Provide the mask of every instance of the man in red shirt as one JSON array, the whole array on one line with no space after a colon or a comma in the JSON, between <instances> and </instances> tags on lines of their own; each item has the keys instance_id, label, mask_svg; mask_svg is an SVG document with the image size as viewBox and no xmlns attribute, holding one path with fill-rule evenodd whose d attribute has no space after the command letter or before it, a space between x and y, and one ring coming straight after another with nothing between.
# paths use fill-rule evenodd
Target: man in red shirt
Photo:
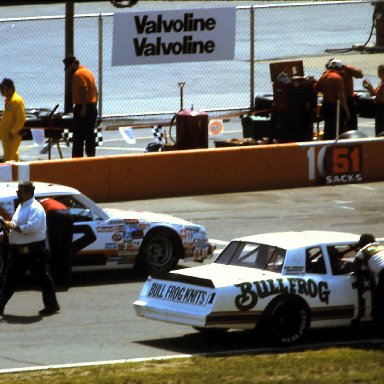
<instances>
[{"instance_id":1,"label":"man in red shirt","mask_svg":"<svg viewBox=\"0 0 384 384\"><path fill-rule=\"evenodd\" d=\"M358 128L357 108L354 87L354 78L359 79L363 77L363 73L362 69L354 66L348 65L342 63L341 75L344 81L344 88L346 97L346 101L349 109L350 115L350 119L345 122L346 130L357 130ZM328 64L336 59L332 58L326 63L326 67L328 70Z\"/></svg>"},{"instance_id":2,"label":"man in red shirt","mask_svg":"<svg viewBox=\"0 0 384 384\"><path fill-rule=\"evenodd\" d=\"M70 285L70 281L72 262L72 250L73 228L73 219L67 206L58 200L49 197L38 200L46 212L47 224L47 235L50 254L52 275L57 285L67 289Z\"/></svg>"},{"instance_id":3,"label":"man in red shirt","mask_svg":"<svg viewBox=\"0 0 384 384\"><path fill-rule=\"evenodd\" d=\"M74 113L73 140L72 157L83 157L84 145L85 142L85 152L88 157L94 157L96 152L96 144L94 132L98 113L97 109L98 93L93 73L79 62L75 56L68 56L63 60L66 71L70 71L73 75L72 84L72 102L74 105L73 113Z\"/></svg>"},{"instance_id":4,"label":"man in red shirt","mask_svg":"<svg viewBox=\"0 0 384 384\"><path fill-rule=\"evenodd\" d=\"M324 140L333 140L336 138L337 112L337 102L340 101L339 135L340 134L346 131L345 122L350 119L350 114L346 99L344 84L344 81L341 74L343 64L338 60L334 59L328 64L328 68L321 76L315 85L315 91L323 95L323 100L320 112L321 115L324 120Z\"/></svg>"}]
</instances>

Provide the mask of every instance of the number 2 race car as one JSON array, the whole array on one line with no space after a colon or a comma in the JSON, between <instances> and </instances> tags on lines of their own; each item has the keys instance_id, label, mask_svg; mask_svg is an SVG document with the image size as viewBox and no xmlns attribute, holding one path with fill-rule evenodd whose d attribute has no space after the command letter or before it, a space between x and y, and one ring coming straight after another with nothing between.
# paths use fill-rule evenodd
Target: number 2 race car
<instances>
[{"instance_id":1,"label":"number 2 race car","mask_svg":"<svg viewBox=\"0 0 384 384\"><path fill-rule=\"evenodd\" d=\"M298 341L309 328L319 328L343 326L368 322L372 321L372 289L375 283L369 274L355 275L351 273L352 263L357 252L357 246L360 236L348 233L321 231L305 231L262 234L232 240L214 262L210 264L171 272L155 278L149 276L134 305L137 315L152 319L192 326L206 334L229 329L257 329L274 344L287 345Z\"/></svg>"},{"instance_id":2,"label":"number 2 race car","mask_svg":"<svg viewBox=\"0 0 384 384\"><path fill-rule=\"evenodd\" d=\"M105 265L135 267L148 275L171 270L178 263L179 259L189 259L197 261L201 261L210 256L213 250L212 246L208 243L207 233L204 227L169 215L148 212L124 211L113 209L103 209L90 199L75 189L65 186L45 183L35 182L35 199L51 197L65 204L69 209L74 221L73 230L73 251L72 266L92 266ZM16 193L18 182L0 182L0 215L5 220L10 220L18 204ZM4 267L5 260L0 257L0 275Z\"/></svg>"}]
</instances>

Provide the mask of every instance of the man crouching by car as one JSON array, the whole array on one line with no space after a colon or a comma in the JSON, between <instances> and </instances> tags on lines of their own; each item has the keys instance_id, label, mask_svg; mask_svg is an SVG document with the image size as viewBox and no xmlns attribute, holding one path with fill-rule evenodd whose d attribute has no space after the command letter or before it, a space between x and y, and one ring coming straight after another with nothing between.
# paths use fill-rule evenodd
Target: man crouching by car
<instances>
[{"instance_id":1,"label":"man crouching by car","mask_svg":"<svg viewBox=\"0 0 384 384\"><path fill-rule=\"evenodd\" d=\"M377 242L372 234L362 234L359 241L358 246L360 249L355 258L352 268L354 273L359 273L364 266L368 271L374 275L376 284L373 299L373 317L376 322L380 323L381 332L384 336L384 245Z\"/></svg>"}]
</instances>

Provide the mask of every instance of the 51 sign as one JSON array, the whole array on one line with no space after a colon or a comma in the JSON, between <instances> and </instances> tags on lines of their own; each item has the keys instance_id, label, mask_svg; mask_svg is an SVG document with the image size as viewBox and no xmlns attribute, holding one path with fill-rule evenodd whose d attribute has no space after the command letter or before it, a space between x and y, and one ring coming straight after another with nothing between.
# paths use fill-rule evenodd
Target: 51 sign
<instances>
[{"instance_id":1,"label":"51 sign","mask_svg":"<svg viewBox=\"0 0 384 384\"><path fill-rule=\"evenodd\" d=\"M307 155L309 162L309 180L315 180L315 174L316 160L319 173L325 180L326 184L343 184L359 182L363 181L362 170L362 149L361 145L334 145L330 146L325 146L321 148L316 159L315 157L315 149L313 146L308 150Z\"/></svg>"}]
</instances>

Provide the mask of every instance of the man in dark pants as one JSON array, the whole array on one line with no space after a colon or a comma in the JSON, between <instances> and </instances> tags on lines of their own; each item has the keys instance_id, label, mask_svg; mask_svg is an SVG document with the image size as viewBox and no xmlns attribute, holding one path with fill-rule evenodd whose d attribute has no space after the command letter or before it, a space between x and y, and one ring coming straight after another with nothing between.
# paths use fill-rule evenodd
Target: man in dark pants
<instances>
[{"instance_id":1,"label":"man in dark pants","mask_svg":"<svg viewBox=\"0 0 384 384\"><path fill-rule=\"evenodd\" d=\"M95 127L98 113L97 109L98 93L93 73L87 68L79 63L75 56L69 56L64 59L65 70L69 71L73 74L72 83L72 102L74 106L73 112L74 116L73 127L73 140L72 157L83 157L84 145L85 142L85 152L88 157L94 157L96 152Z\"/></svg>"},{"instance_id":2,"label":"man in dark pants","mask_svg":"<svg viewBox=\"0 0 384 384\"><path fill-rule=\"evenodd\" d=\"M364 267L375 276L376 286L374 294L373 311L373 317L377 322L381 324L381 331L384 336L384 245L377 242L376 241L374 236L370 234L362 234L359 241L358 245L360 249L355 258L353 265L353 272L358 273Z\"/></svg>"},{"instance_id":3,"label":"man in dark pants","mask_svg":"<svg viewBox=\"0 0 384 384\"><path fill-rule=\"evenodd\" d=\"M34 186L30 181L19 182L17 193L19 204L11 220L6 222L6 226L10 232L9 240L10 244L10 257L8 269L0 292L0 315L3 316L5 306L14 293L19 280L24 274L27 269L37 278L42 290L44 308L38 312L42 316L48 316L57 313L60 309L56 296L54 283L47 269L47 262L48 254L46 246L46 215L43 208L34 197Z\"/></svg>"},{"instance_id":4,"label":"man in dark pants","mask_svg":"<svg viewBox=\"0 0 384 384\"><path fill-rule=\"evenodd\" d=\"M70 284L72 261L72 249L73 227L73 219L66 205L52 198L44 198L39 201L46 213L47 219L47 234L50 253L51 272L56 284L63 288L69 288Z\"/></svg>"}]
</instances>

